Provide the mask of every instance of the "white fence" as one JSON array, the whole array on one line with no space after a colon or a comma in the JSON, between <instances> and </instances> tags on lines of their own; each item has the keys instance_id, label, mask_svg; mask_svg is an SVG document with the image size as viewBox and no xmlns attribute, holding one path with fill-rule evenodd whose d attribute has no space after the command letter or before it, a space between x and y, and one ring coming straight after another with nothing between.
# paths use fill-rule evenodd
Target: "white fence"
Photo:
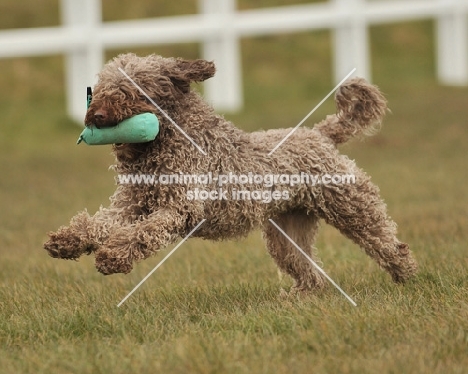
<instances>
[{"instance_id":1,"label":"white fence","mask_svg":"<svg viewBox=\"0 0 468 374\"><path fill-rule=\"evenodd\" d=\"M103 63L103 51L107 48L126 47L185 42L201 42L203 58L215 60L218 69L216 77L207 81L205 88L206 96L219 110L234 111L242 106L241 72L239 39L243 37L294 32L321 29L332 29L334 37L334 74L337 82L356 66L358 75L370 78L368 27L371 25L432 18L436 20L437 56L438 78L443 84L458 85L468 85L468 0L330 0L326 2L242 11L236 11L236 0L199 0L199 14L150 19L110 22L103 23L101 19L101 0L61 0L61 10L63 26L31 29L0 30L0 58L55 54L66 54L67 94L68 110L71 116L81 122L85 112L84 87L94 84L96 75Z\"/></svg>"}]
</instances>

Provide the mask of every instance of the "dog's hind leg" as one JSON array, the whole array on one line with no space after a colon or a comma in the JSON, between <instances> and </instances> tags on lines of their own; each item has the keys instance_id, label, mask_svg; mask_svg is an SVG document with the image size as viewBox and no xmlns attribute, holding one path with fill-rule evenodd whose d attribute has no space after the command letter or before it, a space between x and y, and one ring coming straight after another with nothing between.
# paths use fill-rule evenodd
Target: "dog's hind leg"
<instances>
[{"instance_id":1,"label":"dog's hind leg","mask_svg":"<svg viewBox=\"0 0 468 374\"><path fill-rule=\"evenodd\" d=\"M362 181L358 184L349 184L323 188L321 196L316 196L316 201L320 209L322 218L335 227L344 235L352 240L365 250L366 254L376 261L380 267L387 271L395 282L402 283L415 274L417 270L417 265L407 244L400 241L396 238L397 225L388 215L386 211L386 205L380 197L378 187L371 183L369 179L361 175Z\"/></svg>"},{"instance_id":2,"label":"dog's hind leg","mask_svg":"<svg viewBox=\"0 0 468 374\"><path fill-rule=\"evenodd\" d=\"M281 271L289 275L294 279L295 283L291 292L306 291L323 288L325 284L325 279L322 274L318 272L306 257L273 225L268 221L263 228L263 236L266 242L267 250ZM274 222L305 252L315 261L313 250L313 245L318 227L318 218L312 215L308 215L304 212L288 212L274 218Z\"/></svg>"}]
</instances>

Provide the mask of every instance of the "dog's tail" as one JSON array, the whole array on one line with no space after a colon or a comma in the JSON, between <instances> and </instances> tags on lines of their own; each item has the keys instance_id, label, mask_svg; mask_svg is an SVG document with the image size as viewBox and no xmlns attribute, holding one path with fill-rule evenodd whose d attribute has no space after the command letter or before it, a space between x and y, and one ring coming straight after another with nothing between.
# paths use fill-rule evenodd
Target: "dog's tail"
<instances>
[{"instance_id":1,"label":"dog's tail","mask_svg":"<svg viewBox=\"0 0 468 374\"><path fill-rule=\"evenodd\" d=\"M379 130L381 122L387 110L387 101L377 87L370 84L361 78L355 78L345 82L337 91L335 95L335 99L337 110L337 114L332 116L328 116L327 119L314 126L322 135L327 137L332 140L335 144L341 144L346 142L351 138L362 135L373 135Z\"/></svg>"}]
</instances>

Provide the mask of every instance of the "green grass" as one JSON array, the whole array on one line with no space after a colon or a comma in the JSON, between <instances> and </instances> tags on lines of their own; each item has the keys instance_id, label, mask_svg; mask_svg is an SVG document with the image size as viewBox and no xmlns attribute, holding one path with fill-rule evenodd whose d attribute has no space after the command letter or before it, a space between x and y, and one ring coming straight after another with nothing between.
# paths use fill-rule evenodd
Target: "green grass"
<instances>
[{"instance_id":1,"label":"green grass","mask_svg":"<svg viewBox=\"0 0 468 374\"><path fill-rule=\"evenodd\" d=\"M48 232L67 222L73 214L86 207L92 212L105 203L114 188L113 173L106 169L113 160L108 147L74 146L80 129L67 119L64 107L62 58L58 56L26 59L0 60L0 208L0 373L379 373L465 373L468 366L468 256L467 171L468 137L467 116L468 88L440 87L435 80L431 22L372 28L374 80L387 95L392 111L378 135L363 142L352 142L341 149L355 159L380 187L393 218L398 222L401 239L409 242L422 268L416 278L404 287L395 285L352 243L324 224L317 245L325 270L359 305L355 309L332 287L309 298L286 300L279 297L280 288L289 289L291 279L279 277L257 231L242 241L218 243L192 239L185 244L119 309L117 303L162 259L161 255L139 264L132 274L104 277L95 271L92 256L76 262L54 260L41 248ZM227 117L246 130L295 126L332 87L330 34L322 32L242 40L245 96L245 111ZM0 10L0 27L57 25L56 1L2 1L16 12L9 18ZM199 56L196 44L139 49L141 53L157 52L166 55ZM105 19L124 19L129 11L127 2L104 1ZM161 0L161 11L171 14L194 12L193 2L180 2L188 7ZM307 122L309 126L334 110L330 100ZM158 11L141 0L131 17ZM245 0L242 8L266 5Z\"/></svg>"}]
</instances>

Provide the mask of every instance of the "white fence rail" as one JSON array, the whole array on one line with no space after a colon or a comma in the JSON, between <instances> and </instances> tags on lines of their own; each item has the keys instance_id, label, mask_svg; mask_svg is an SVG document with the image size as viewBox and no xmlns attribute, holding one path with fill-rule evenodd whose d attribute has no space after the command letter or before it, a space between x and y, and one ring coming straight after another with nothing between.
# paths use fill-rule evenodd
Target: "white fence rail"
<instances>
[{"instance_id":1,"label":"white fence rail","mask_svg":"<svg viewBox=\"0 0 468 374\"><path fill-rule=\"evenodd\" d=\"M103 23L101 15L101 0L61 0L61 10L63 26L31 29L0 30L0 58L55 54L65 54L68 111L73 118L82 121L85 109L84 87L94 84L96 75L103 63L104 49L110 48L152 45L164 43L201 42L203 58L216 61L218 71L216 77L207 81L205 87L206 97L220 110L233 111L242 107L241 66L239 39L243 37L294 32L321 29L332 29L334 37L334 74L337 82L353 68L357 67L357 75L370 78L368 27L372 25L424 19L436 19L437 70L439 79L443 84L458 85L468 85L468 0L331 0L327 2L240 11L236 10L236 0L199 0L200 14Z\"/></svg>"}]
</instances>

